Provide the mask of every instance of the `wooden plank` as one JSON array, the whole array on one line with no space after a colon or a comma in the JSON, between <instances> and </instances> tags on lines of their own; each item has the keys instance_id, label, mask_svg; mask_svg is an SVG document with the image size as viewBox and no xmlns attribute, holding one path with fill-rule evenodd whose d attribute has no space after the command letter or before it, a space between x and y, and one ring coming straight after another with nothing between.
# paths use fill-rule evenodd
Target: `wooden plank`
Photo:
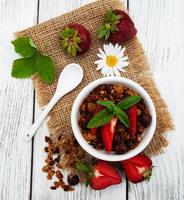
<instances>
[{"instance_id":1,"label":"wooden plank","mask_svg":"<svg viewBox=\"0 0 184 200\"><path fill-rule=\"evenodd\" d=\"M184 43L183 37L184 33L183 19L184 15L183 11L184 7L184 0L179 0L175 1L169 0L165 1L159 0L156 1L152 0L149 1L145 0L129 0L129 9L138 30L138 36L142 42L150 62L155 80L161 92L168 105L174 119L176 127L176 131L168 135L170 142L170 146L166 149L166 153L153 158L154 164L157 167L153 169L153 176L150 182L146 182L135 185L130 184L129 199L134 200L134 199L147 200L166 200L177 199L179 200L184 199L184 172L183 168L184 162L184 151L183 144L184 140L183 129L183 121L184 109L183 105L184 99L184 90L183 92L184 81L183 77L184 71L183 65Z\"/></svg>"},{"instance_id":2,"label":"wooden plank","mask_svg":"<svg viewBox=\"0 0 184 200\"><path fill-rule=\"evenodd\" d=\"M30 26L36 23L37 0L27 1L22 0L12 1L0 0L0 17L1 21L0 26L0 94L0 117L1 115L0 124L0 156L1 160L0 165L0 200L28 200L30 195L30 183L31 161L31 143L25 143L22 139L22 135L27 128L31 125L33 113L32 114L33 102L33 90L31 80L16 80L10 77L12 60L18 56L13 51L10 41L13 39L12 33Z\"/></svg>"},{"instance_id":3,"label":"wooden plank","mask_svg":"<svg viewBox=\"0 0 184 200\"><path fill-rule=\"evenodd\" d=\"M100 199L104 200L119 199L123 200L126 199L126 183L125 179L121 185L112 187L107 189L103 191L92 191L91 189L87 188L83 185L78 185L74 192L69 192L67 193L61 190L52 191L48 188L51 186L51 182L46 180L46 176L41 170L44 163L45 158L46 154L43 151L44 145L45 147L44 137L48 132L47 126L45 122L40 128L34 140L34 154L33 175L32 198L34 200L40 200L51 199L58 200L62 199L67 200L76 200L81 199L79 200L88 199L95 200ZM52 2L48 0L40 0L39 22L44 21L74 9L83 5L90 2L90 0L82 0L78 1L72 0L68 1L68 0L61 1L53 0ZM36 106L36 118L40 112L37 104Z\"/></svg>"}]
</instances>

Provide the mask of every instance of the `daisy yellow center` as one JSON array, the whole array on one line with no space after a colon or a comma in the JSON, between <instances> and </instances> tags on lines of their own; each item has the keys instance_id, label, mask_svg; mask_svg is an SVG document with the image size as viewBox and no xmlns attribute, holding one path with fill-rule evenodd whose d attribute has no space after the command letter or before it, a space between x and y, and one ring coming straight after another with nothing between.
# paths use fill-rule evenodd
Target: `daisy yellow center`
<instances>
[{"instance_id":1,"label":"daisy yellow center","mask_svg":"<svg viewBox=\"0 0 184 200\"><path fill-rule=\"evenodd\" d=\"M108 57L107 55L106 62L106 63L108 67L112 67L112 68L117 64L118 60L116 56L110 55Z\"/></svg>"}]
</instances>

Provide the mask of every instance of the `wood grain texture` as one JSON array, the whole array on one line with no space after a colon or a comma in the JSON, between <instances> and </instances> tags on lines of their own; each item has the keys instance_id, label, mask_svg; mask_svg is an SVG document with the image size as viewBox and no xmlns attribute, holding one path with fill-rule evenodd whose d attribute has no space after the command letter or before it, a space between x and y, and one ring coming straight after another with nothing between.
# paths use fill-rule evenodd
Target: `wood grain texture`
<instances>
[{"instance_id":1,"label":"wood grain texture","mask_svg":"<svg viewBox=\"0 0 184 200\"><path fill-rule=\"evenodd\" d=\"M176 126L176 130L168 135L168 138L170 142L170 146L166 149L166 153L153 158L154 164L157 167L153 169L153 176L150 182L144 182L136 185L130 184L129 197L130 200L148 200L146 199L155 200L180 200L184 199L184 169L183 171L184 162L183 145L184 141L183 126L183 119L184 109L183 105L184 99L184 80L181 75L184 74L183 61L182 61L184 53L184 42L183 38L184 32L184 26L182 25L184 16L183 10L184 8L184 1L180 0L174 1L170 0L166 1L160 0L155 1L153 0L148 1L144 0L129 0L129 9L130 13L133 17L135 23L138 30L138 36L143 44L150 63L152 67L152 71L156 82L160 90L162 95L166 101L172 114Z\"/></svg>"},{"instance_id":2,"label":"wood grain texture","mask_svg":"<svg viewBox=\"0 0 184 200\"><path fill-rule=\"evenodd\" d=\"M57 200L61 199L68 200L99 200L97 199L108 200L114 199L121 200L126 200L126 182L125 177L122 184L115 186L109 188L103 191L94 191L89 188L87 188L83 185L79 185L76 187L74 192L65 192L61 190L53 191L49 189L49 188L53 182L46 180L46 175L41 170L44 163L45 158L46 154L43 151L44 145L45 147L44 137L48 132L47 127L45 122L40 128L37 134L34 139L34 154L33 171L32 200ZM66 0L61 2L56 0L51 2L50 0L40 0L39 18L39 22L45 21L53 17L57 16L91 2L91 0L79 0L81 1L69 0L71 1ZM36 113L35 119L39 114L40 110L36 103L36 110L35 115ZM67 176L67 172L65 175Z\"/></svg>"},{"instance_id":3,"label":"wood grain texture","mask_svg":"<svg viewBox=\"0 0 184 200\"><path fill-rule=\"evenodd\" d=\"M10 77L12 60L18 56L13 51L10 41L13 39L12 33L16 31L30 26L36 23L35 22L37 11L37 0L27 1L22 0L10 1L0 0L0 117L0 156L1 160L0 165L0 200L28 200L30 193L30 182L31 160L31 143L25 143L22 139L22 134L24 134L24 130L31 125L32 121L33 99L33 92L31 80L16 80Z\"/></svg>"},{"instance_id":4,"label":"wood grain texture","mask_svg":"<svg viewBox=\"0 0 184 200\"><path fill-rule=\"evenodd\" d=\"M15 80L10 77L11 67L11 61L17 57L13 52L10 43L12 39L12 33L30 26L37 23L37 0L0 0L0 117L0 155L1 159L0 168L0 200L26 200L31 198L35 200L50 200L54 199L75 200L97 200L126 199L126 182L118 186L114 186L103 191L93 191L82 186L77 186L75 192L67 193L60 190L56 191L49 190L51 182L46 180L46 176L41 170L46 155L43 150L45 145L44 141L44 137L48 132L46 122L42 125L34 139L33 152L33 175L31 184L31 151L32 143L23 143L21 134L31 125L33 114L33 92L32 85L30 80ZM137 185L129 184L129 200L184 200L184 146L183 122L184 108L183 104L184 100L184 81L183 77L184 71L183 65L184 45L183 37L184 33L183 19L184 19L184 0L169 0L165 1L161 0L153 1L155 0L129 0L129 9L131 14L138 29L138 36L142 42L151 65L154 77L162 94L168 105L174 119L176 130L168 135L170 142L170 146L166 149L166 153L153 158L155 167L153 171L153 176L149 183L144 182ZM91 1L89 0L40 0L39 7L39 23L74 9ZM36 102L35 113L35 119L41 111ZM32 192L30 196L30 186L32 183Z\"/></svg>"}]
</instances>

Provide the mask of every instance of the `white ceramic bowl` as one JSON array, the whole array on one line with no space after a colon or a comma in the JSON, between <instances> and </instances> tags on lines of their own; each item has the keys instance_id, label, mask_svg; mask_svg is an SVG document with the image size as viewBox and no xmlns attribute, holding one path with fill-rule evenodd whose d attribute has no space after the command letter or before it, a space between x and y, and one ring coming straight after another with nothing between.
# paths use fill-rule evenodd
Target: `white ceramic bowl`
<instances>
[{"instance_id":1,"label":"white ceramic bowl","mask_svg":"<svg viewBox=\"0 0 184 200\"><path fill-rule=\"evenodd\" d=\"M71 117L71 123L73 132L76 139L83 149L90 154L95 157L102 160L111 161L119 161L128 159L142 152L149 143L153 137L156 126L156 113L154 105L149 95L148 94L140 85L133 81L129 79L120 77L106 77L94 81L92 82L84 88L82 90L78 95L75 100L72 108ZM120 155L118 155L114 153L108 153L104 151L97 150L87 143L81 132L80 128L78 124L79 110L79 108L85 97L87 97L90 92L99 85L101 85L102 84L120 84L128 87L131 88L139 94L143 99L146 105L148 110L152 117L152 121L150 126L147 128L143 134L143 137L141 142L135 149L131 150L124 154Z\"/></svg>"}]
</instances>

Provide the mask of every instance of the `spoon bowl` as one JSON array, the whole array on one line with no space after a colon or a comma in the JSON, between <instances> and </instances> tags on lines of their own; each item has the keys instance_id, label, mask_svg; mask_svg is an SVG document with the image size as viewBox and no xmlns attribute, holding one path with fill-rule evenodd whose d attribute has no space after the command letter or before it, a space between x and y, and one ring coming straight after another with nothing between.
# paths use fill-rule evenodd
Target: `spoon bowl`
<instances>
[{"instance_id":1,"label":"spoon bowl","mask_svg":"<svg viewBox=\"0 0 184 200\"><path fill-rule=\"evenodd\" d=\"M59 77L57 87L54 95L47 106L46 107L42 112L36 121L32 125L27 132L27 134L23 136L25 141L29 141L34 135L41 124L46 117L57 102L65 95L71 91L79 85L83 78L83 71L80 65L79 65L75 63L70 63L72 64L69 64L64 68Z\"/></svg>"}]
</instances>

